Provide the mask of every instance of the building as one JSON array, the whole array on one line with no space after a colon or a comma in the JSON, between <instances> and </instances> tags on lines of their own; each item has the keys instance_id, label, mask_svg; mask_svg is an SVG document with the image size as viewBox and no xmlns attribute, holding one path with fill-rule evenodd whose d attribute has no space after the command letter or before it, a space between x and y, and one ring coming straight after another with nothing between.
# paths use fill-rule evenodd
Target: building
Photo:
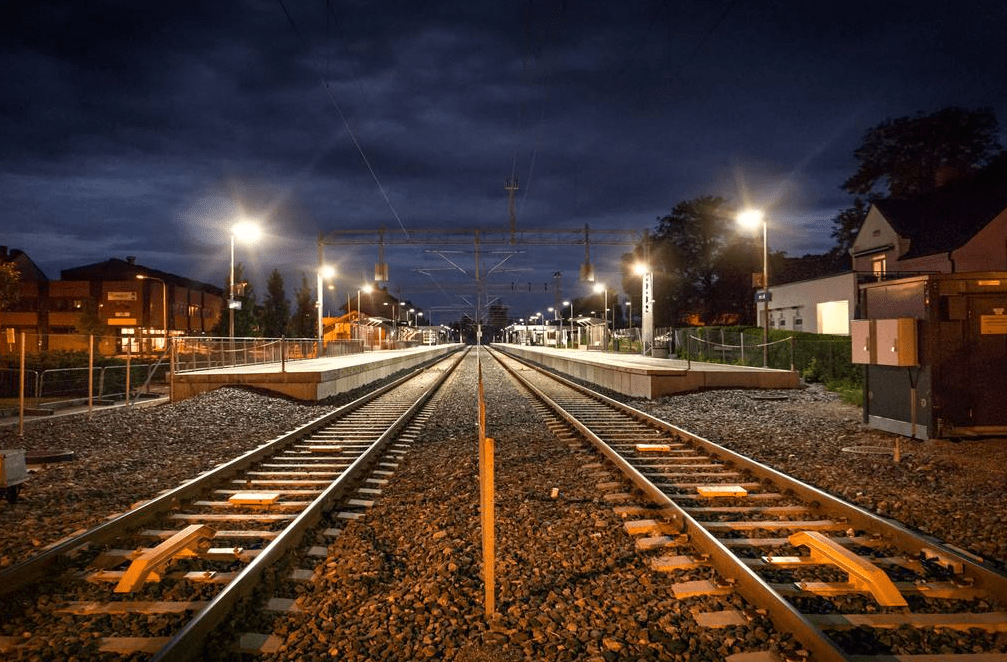
<instances>
[{"instance_id":1,"label":"building","mask_svg":"<svg viewBox=\"0 0 1007 662\"><path fill-rule=\"evenodd\" d=\"M856 316L857 294L857 273L848 272L838 275L770 287L771 298L768 307L770 328L825 334L850 335L850 321ZM763 318L763 306L759 302L758 311L760 326Z\"/></svg>"},{"instance_id":2,"label":"building","mask_svg":"<svg viewBox=\"0 0 1007 662\"><path fill-rule=\"evenodd\" d=\"M881 200L872 205L851 249L854 271L872 274L878 279L928 273L957 273L1007 270L1007 157L970 177L951 181L928 193L912 199Z\"/></svg>"},{"instance_id":3,"label":"building","mask_svg":"<svg viewBox=\"0 0 1007 662\"><path fill-rule=\"evenodd\" d=\"M148 352L163 350L166 335L201 335L210 333L220 320L224 305L223 290L218 287L140 265L132 257L122 260L113 258L104 262L63 270L59 281L49 280L24 252L0 247L0 260L14 263L21 275L21 295L19 301L0 315L0 326L13 330L15 336L25 332L27 340L26 346L41 351L87 349L87 336L99 336L99 351L105 355L127 351Z\"/></svg>"}]
</instances>

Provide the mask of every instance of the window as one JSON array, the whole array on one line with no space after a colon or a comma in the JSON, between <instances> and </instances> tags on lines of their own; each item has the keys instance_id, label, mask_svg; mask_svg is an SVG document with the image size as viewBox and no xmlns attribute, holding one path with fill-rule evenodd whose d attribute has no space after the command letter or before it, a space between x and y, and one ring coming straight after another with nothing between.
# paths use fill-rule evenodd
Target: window
<instances>
[{"instance_id":1,"label":"window","mask_svg":"<svg viewBox=\"0 0 1007 662\"><path fill-rule=\"evenodd\" d=\"M872 272L877 279L881 280L886 273L886 255L872 257Z\"/></svg>"}]
</instances>

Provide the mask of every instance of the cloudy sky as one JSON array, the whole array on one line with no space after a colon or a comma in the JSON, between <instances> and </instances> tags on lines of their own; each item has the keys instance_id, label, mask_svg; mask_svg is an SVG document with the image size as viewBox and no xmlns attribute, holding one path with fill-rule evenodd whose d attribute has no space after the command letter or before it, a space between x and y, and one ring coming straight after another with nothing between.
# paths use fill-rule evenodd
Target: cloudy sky
<instances>
[{"instance_id":1,"label":"cloudy sky","mask_svg":"<svg viewBox=\"0 0 1007 662\"><path fill-rule=\"evenodd\" d=\"M230 226L242 216L260 221L268 236L254 246L236 245L236 259L248 266L259 294L271 269L281 269L291 298L303 272L313 282L320 234L368 243L325 246L325 260L338 264L340 298L372 275L379 250L359 231L387 227L391 292L448 316L472 292L473 246L396 245L440 229L508 230L506 179L518 178L517 228L572 231L585 226L637 236L680 201L711 193L770 213L770 248L797 255L829 249L830 219L851 201L838 187L855 169L852 153L866 129L890 117L932 112L945 106L992 107L1007 127L1007 65L1002 40L1007 4L999 1L937 2L754 0L564 2L558 1L217 0L210 2L30 2L8 10L0 30L0 244L25 250L52 279L63 269L131 255L144 265L222 286L228 267ZM584 294L576 273L585 256L583 246L501 246L482 245L481 266L505 303L528 313L552 304L555 292L538 293L560 270L564 298ZM601 280L618 284L618 256L630 247L594 245L590 256ZM513 283L533 283L534 296L506 292Z\"/></svg>"}]
</instances>

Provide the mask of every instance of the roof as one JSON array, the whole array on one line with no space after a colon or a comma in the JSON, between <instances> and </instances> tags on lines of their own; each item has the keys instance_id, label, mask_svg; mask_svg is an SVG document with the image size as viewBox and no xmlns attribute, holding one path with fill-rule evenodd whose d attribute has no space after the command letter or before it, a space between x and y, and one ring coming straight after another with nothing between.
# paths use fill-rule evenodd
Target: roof
<instances>
[{"instance_id":1,"label":"roof","mask_svg":"<svg viewBox=\"0 0 1007 662\"><path fill-rule=\"evenodd\" d=\"M18 271L20 276L20 282L33 282L48 281L47 277L25 252L19 249L12 249L8 252L7 246L0 246L0 263L8 263L13 264Z\"/></svg>"},{"instance_id":2,"label":"roof","mask_svg":"<svg viewBox=\"0 0 1007 662\"><path fill-rule=\"evenodd\" d=\"M223 288L210 284L200 282L181 276L136 264L134 261L112 258L103 262L63 270L59 273L63 281L93 281L116 280L128 281L136 278L138 274L161 279L166 283L192 290L197 290L223 296Z\"/></svg>"},{"instance_id":3,"label":"roof","mask_svg":"<svg viewBox=\"0 0 1007 662\"><path fill-rule=\"evenodd\" d=\"M968 178L954 181L923 195L910 199L886 199L875 202L875 206L900 236L910 240L910 248L900 259L919 257L949 252L963 246L995 218L1007 208L1007 157L1001 157L991 165Z\"/></svg>"}]
</instances>

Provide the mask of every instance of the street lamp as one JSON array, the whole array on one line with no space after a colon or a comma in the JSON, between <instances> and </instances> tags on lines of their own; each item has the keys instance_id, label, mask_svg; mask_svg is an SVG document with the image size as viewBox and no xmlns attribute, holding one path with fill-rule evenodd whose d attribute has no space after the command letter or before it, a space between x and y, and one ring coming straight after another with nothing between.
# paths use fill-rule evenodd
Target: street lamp
<instances>
[{"instance_id":1,"label":"street lamp","mask_svg":"<svg viewBox=\"0 0 1007 662\"><path fill-rule=\"evenodd\" d=\"M763 263L762 282L763 322L763 367L768 367L768 328L769 322L768 311L769 307L768 272L768 224L763 212L756 210L745 210L738 214L738 221L741 225L751 228L761 223L763 232Z\"/></svg>"},{"instance_id":2,"label":"street lamp","mask_svg":"<svg viewBox=\"0 0 1007 662\"><path fill-rule=\"evenodd\" d=\"M629 296L626 302L628 308L627 329L632 329L632 305L631 296Z\"/></svg>"},{"instance_id":3,"label":"street lamp","mask_svg":"<svg viewBox=\"0 0 1007 662\"><path fill-rule=\"evenodd\" d=\"M563 304L565 306L570 306L570 347L572 348L574 343L573 340L573 328L574 324L573 319L573 305L572 301L564 301Z\"/></svg>"},{"instance_id":4,"label":"street lamp","mask_svg":"<svg viewBox=\"0 0 1007 662\"><path fill-rule=\"evenodd\" d=\"M234 312L236 304L235 298L234 267L234 243L236 237L244 242L249 243L256 241L261 235L261 231L257 224L247 221L241 221L232 226L230 236L230 272L228 306L229 310L229 337L233 340L235 332L234 327Z\"/></svg>"},{"instance_id":5,"label":"street lamp","mask_svg":"<svg viewBox=\"0 0 1007 662\"><path fill-rule=\"evenodd\" d=\"M317 271L317 334L318 338L317 343L318 346L317 355L321 359L324 350L323 343L324 332L323 311L323 279L331 279L335 277L336 273L335 268L330 265L322 264Z\"/></svg>"},{"instance_id":6,"label":"street lamp","mask_svg":"<svg viewBox=\"0 0 1007 662\"><path fill-rule=\"evenodd\" d=\"M608 351L608 315L607 292L607 287L602 283L596 283L594 286L595 293L604 292L604 324L603 339L604 351Z\"/></svg>"},{"instance_id":7,"label":"street lamp","mask_svg":"<svg viewBox=\"0 0 1007 662\"><path fill-rule=\"evenodd\" d=\"M152 280L159 281L162 286L162 318L164 326L164 349L167 350L168 346L168 328L167 305L167 293L166 284L163 279L143 274L137 274L136 278L140 280Z\"/></svg>"}]
</instances>

